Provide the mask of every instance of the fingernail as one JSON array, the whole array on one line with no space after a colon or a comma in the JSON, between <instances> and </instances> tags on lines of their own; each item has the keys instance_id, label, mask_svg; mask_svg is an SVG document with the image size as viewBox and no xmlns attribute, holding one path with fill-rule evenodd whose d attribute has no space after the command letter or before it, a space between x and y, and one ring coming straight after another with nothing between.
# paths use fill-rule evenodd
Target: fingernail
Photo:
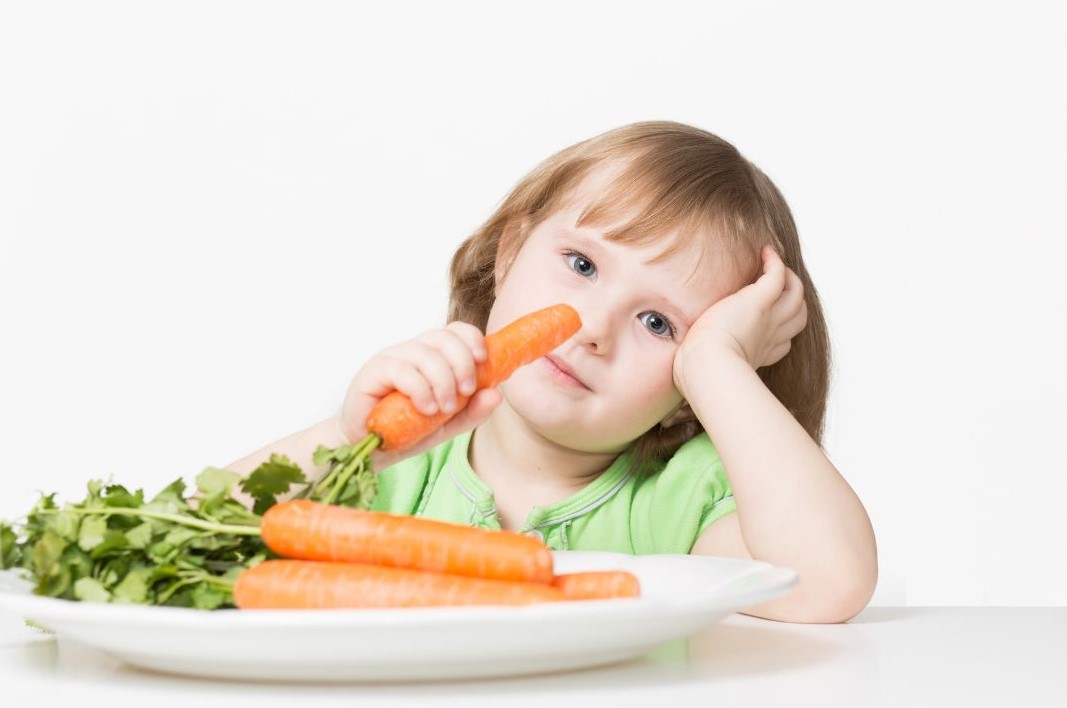
<instances>
[{"instance_id":1,"label":"fingernail","mask_svg":"<svg viewBox=\"0 0 1067 708\"><path fill-rule=\"evenodd\" d=\"M432 415L437 413L438 409L435 403L429 403L423 407L424 414L428 415Z\"/></svg>"},{"instance_id":2,"label":"fingernail","mask_svg":"<svg viewBox=\"0 0 1067 708\"><path fill-rule=\"evenodd\" d=\"M473 393L475 389L475 383L470 380L465 380L461 385L460 392L465 395L469 395Z\"/></svg>"},{"instance_id":3,"label":"fingernail","mask_svg":"<svg viewBox=\"0 0 1067 708\"><path fill-rule=\"evenodd\" d=\"M456 404L454 400L449 400L445 402L443 408L444 412L449 413L454 412Z\"/></svg>"}]
</instances>

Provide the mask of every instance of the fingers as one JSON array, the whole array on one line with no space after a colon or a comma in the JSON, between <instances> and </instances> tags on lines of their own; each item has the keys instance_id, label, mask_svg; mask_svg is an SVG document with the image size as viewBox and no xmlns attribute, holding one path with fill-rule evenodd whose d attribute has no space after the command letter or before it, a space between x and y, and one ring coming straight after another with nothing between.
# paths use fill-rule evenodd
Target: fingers
<instances>
[{"instance_id":1,"label":"fingers","mask_svg":"<svg viewBox=\"0 0 1067 708\"><path fill-rule=\"evenodd\" d=\"M391 388L401 392L409 398L420 412L426 415L432 415L442 408L434 389L430 382L434 380L441 380L448 375L448 368L420 346L421 351L415 351L409 346L384 355L386 358L381 367L381 375L386 388Z\"/></svg>"},{"instance_id":2,"label":"fingers","mask_svg":"<svg viewBox=\"0 0 1067 708\"><path fill-rule=\"evenodd\" d=\"M788 270L779 256L772 246L764 246L761 251L761 256L763 264L763 270L762 274L755 283L755 289L760 293L762 304L767 308L771 308L778 300L786 286L786 274Z\"/></svg>"},{"instance_id":3,"label":"fingers","mask_svg":"<svg viewBox=\"0 0 1067 708\"><path fill-rule=\"evenodd\" d=\"M381 376L396 389L408 396L420 411L429 416L440 411L451 413L460 406L460 398L473 394L476 384L476 365L485 358L484 336L475 326L464 323L453 323L443 329L430 331L414 339L391 348L382 353Z\"/></svg>"},{"instance_id":4,"label":"fingers","mask_svg":"<svg viewBox=\"0 0 1067 708\"><path fill-rule=\"evenodd\" d=\"M772 252L768 255L764 273L769 282L765 284L764 296L776 298L770 308L770 323L772 333L768 340L769 349L762 361L761 365L768 366L780 360L792 349L792 339L804 329L807 323L807 306L804 297L804 287L801 279L794 271L786 267L779 257ZM778 282L780 277L781 286L776 294L773 286Z\"/></svg>"},{"instance_id":5,"label":"fingers","mask_svg":"<svg viewBox=\"0 0 1067 708\"><path fill-rule=\"evenodd\" d=\"M807 309L805 301L801 300L799 307L793 316L788 319L783 323L782 328L786 337L791 339L800 333L806 327L807 321Z\"/></svg>"},{"instance_id":6,"label":"fingers","mask_svg":"<svg viewBox=\"0 0 1067 708\"><path fill-rule=\"evenodd\" d=\"M772 315L778 322L785 322L795 319L800 312L806 312L806 304L804 298L804 289L803 284L798 275L790 269L784 268L783 278L784 286L779 296L772 307Z\"/></svg>"}]
</instances>

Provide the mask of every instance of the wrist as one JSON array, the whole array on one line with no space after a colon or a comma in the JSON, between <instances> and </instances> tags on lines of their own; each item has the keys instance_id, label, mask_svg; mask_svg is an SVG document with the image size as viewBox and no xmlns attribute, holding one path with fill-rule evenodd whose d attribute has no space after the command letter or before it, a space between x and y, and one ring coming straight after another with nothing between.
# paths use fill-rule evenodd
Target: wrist
<instances>
[{"instance_id":1,"label":"wrist","mask_svg":"<svg viewBox=\"0 0 1067 708\"><path fill-rule=\"evenodd\" d=\"M720 389L715 380L724 374L728 378L735 375L739 368L754 370L744 353L730 345L724 344L718 346L702 348L698 351L680 351L675 360L674 373L674 382L676 387L686 400L690 400L696 391Z\"/></svg>"},{"instance_id":2,"label":"wrist","mask_svg":"<svg viewBox=\"0 0 1067 708\"><path fill-rule=\"evenodd\" d=\"M355 435L356 432L343 415L338 415L320 423L325 434L322 444L328 447L337 447L352 444L353 440L361 439Z\"/></svg>"}]
</instances>

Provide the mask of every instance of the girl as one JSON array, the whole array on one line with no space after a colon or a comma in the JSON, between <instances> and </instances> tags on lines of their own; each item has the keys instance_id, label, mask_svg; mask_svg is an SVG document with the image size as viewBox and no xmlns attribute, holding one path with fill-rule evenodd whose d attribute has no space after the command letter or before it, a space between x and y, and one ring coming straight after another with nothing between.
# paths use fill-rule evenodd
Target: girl
<instances>
[{"instance_id":1,"label":"girl","mask_svg":"<svg viewBox=\"0 0 1067 708\"><path fill-rule=\"evenodd\" d=\"M746 614L792 622L842 622L857 614L870 600L877 578L875 537L863 505L820 448L828 390L829 350L825 320L803 261L791 212L771 181L727 142L700 129L672 122L645 122L624 126L567 148L538 166L516 186L489 220L462 244L452 259L449 325L384 350L359 369L350 386L340 414L229 465L245 475L275 452L284 453L312 474L323 472L310 461L315 446L348 444L367 434L362 424L375 402L397 388L426 413L454 409L456 395L473 391L475 366L484 356L484 335L529 312L561 302L574 306L583 321L579 332L549 355L519 370L497 389L482 390L438 432L411 450L373 453L372 464L380 473L375 509L538 534L554 549L603 550L631 553L688 553L758 559L796 569L800 580L787 596L745 609Z\"/></svg>"}]
</instances>

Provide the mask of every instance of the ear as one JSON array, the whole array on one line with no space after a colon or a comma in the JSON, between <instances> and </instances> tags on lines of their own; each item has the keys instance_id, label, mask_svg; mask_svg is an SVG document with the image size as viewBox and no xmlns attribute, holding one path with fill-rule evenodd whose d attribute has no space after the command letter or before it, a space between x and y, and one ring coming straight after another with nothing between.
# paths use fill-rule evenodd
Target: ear
<instances>
[{"instance_id":1,"label":"ear","mask_svg":"<svg viewBox=\"0 0 1067 708\"><path fill-rule=\"evenodd\" d=\"M667 429L681 423L689 422L695 419L695 415L687 402L683 400L679 405L660 422L659 427L662 429Z\"/></svg>"},{"instance_id":2,"label":"ear","mask_svg":"<svg viewBox=\"0 0 1067 708\"><path fill-rule=\"evenodd\" d=\"M498 241L494 266L494 288L498 289L518 253L522 240L521 236L526 226L526 220L511 220L504 228Z\"/></svg>"}]
</instances>

